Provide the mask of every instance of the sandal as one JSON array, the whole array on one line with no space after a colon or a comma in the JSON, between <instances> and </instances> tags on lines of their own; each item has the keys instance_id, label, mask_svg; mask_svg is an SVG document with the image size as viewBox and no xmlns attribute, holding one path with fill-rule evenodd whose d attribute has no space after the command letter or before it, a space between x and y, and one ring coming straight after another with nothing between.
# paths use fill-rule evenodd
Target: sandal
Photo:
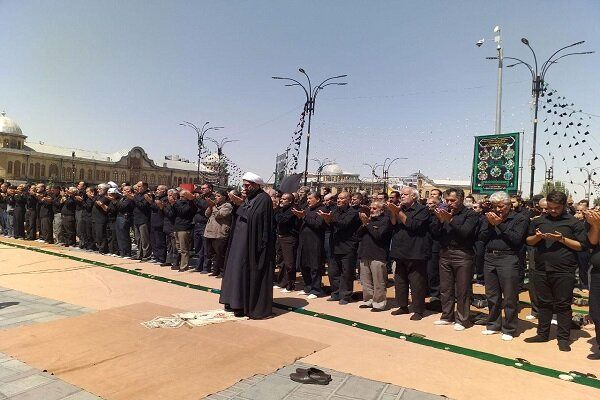
<instances>
[{"instance_id":1,"label":"sandal","mask_svg":"<svg viewBox=\"0 0 600 400\"><path fill-rule=\"evenodd\" d=\"M303 372L290 373L290 379L293 381L304 384L308 384L327 385L331 382L331 378L328 374L318 374L312 373L308 370L304 370Z\"/></svg>"},{"instance_id":2,"label":"sandal","mask_svg":"<svg viewBox=\"0 0 600 400\"><path fill-rule=\"evenodd\" d=\"M311 368L298 368L297 367L296 372L300 374L305 373L303 374L311 375L319 379L331 381L331 375L330 375L319 369L314 367L309 367Z\"/></svg>"}]
</instances>

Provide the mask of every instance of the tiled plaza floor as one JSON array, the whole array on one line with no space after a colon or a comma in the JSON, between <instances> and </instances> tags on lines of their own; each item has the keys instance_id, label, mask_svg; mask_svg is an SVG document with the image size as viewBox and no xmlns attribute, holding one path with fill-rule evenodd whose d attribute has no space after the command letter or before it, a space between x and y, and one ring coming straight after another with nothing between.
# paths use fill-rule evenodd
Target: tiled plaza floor
<instances>
[{"instance_id":1,"label":"tiled plaza floor","mask_svg":"<svg viewBox=\"0 0 600 400\"><path fill-rule=\"evenodd\" d=\"M295 372L297 368L308 368L312 366L298 362L280 369L272 374L266 376L260 375L241 381L227 389L207 397L211 400L223 400L227 399L244 400L437 400L446 399L446 397L413 390L382 382L375 381L340 372L322 368L322 370L331 375L332 381L327 385L318 385L302 384L292 381L289 377L290 373Z\"/></svg>"},{"instance_id":2,"label":"tiled plaza floor","mask_svg":"<svg viewBox=\"0 0 600 400\"><path fill-rule=\"evenodd\" d=\"M38 370L22 362L3 353L0 353L0 400L8 399L13 400L101 400L101 398L57 378L49 373ZM20 326L46 322L50 321L84 314L93 310L78 306L9 289L0 287L0 329L5 330Z\"/></svg>"}]
</instances>

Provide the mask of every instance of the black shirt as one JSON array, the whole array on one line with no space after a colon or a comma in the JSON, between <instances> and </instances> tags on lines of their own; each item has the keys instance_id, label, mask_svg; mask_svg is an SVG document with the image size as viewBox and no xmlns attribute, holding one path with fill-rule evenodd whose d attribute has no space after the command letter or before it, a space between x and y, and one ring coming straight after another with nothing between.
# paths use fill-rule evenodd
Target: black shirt
<instances>
[{"instance_id":1,"label":"black shirt","mask_svg":"<svg viewBox=\"0 0 600 400\"><path fill-rule=\"evenodd\" d=\"M569 272L574 272L578 265L577 251L568 248L565 244L545 239L543 239L534 246L535 250L535 269L542 271ZM587 241L586 231L584 223L566 212L555 218L549 215L545 215L534 218L529 225L529 237L534 235L537 228L543 233L552 233L559 232L566 238L580 242L584 248Z\"/></svg>"},{"instance_id":2,"label":"black shirt","mask_svg":"<svg viewBox=\"0 0 600 400\"><path fill-rule=\"evenodd\" d=\"M63 203L62 201L61 214L63 216L70 216L74 217L76 212L77 202L74 198L75 197L68 195L65 199Z\"/></svg>"},{"instance_id":3,"label":"black shirt","mask_svg":"<svg viewBox=\"0 0 600 400\"><path fill-rule=\"evenodd\" d=\"M359 217L357 210L352 207L343 208L337 207L332 214L333 217L330 223L333 228L333 246L334 254L347 254L357 250L358 244L358 240L357 231L362 223Z\"/></svg>"},{"instance_id":4,"label":"black shirt","mask_svg":"<svg viewBox=\"0 0 600 400\"><path fill-rule=\"evenodd\" d=\"M164 211L155 202L150 205L151 211L151 215L150 222L152 227L158 228L162 228L164 225ZM163 204L163 208L167 200L167 195L166 193L159 196L155 197L154 201L159 200Z\"/></svg>"},{"instance_id":5,"label":"black shirt","mask_svg":"<svg viewBox=\"0 0 600 400\"><path fill-rule=\"evenodd\" d=\"M297 217L293 214L291 205L287 205L289 206L280 207L274 211L274 219L276 223L277 229L277 234L284 236L297 236L298 232L298 221Z\"/></svg>"},{"instance_id":6,"label":"black shirt","mask_svg":"<svg viewBox=\"0 0 600 400\"><path fill-rule=\"evenodd\" d=\"M409 208L401 208L407 217L405 225L398 218L394 227L394 234L392 238L390 256L396 258L410 260L425 260L430 258L431 248L431 242L428 236L429 229L430 215L428 208L420 203L414 202Z\"/></svg>"},{"instance_id":7,"label":"black shirt","mask_svg":"<svg viewBox=\"0 0 600 400\"><path fill-rule=\"evenodd\" d=\"M359 257L363 260L370 260L387 262L393 230L389 217L383 213L382 215L372 217L367 225L361 225L357 233L360 238Z\"/></svg>"},{"instance_id":8,"label":"black shirt","mask_svg":"<svg viewBox=\"0 0 600 400\"><path fill-rule=\"evenodd\" d=\"M39 202L40 206L39 211L40 209L39 214L40 218L53 218L54 213L53 211L53 207L52 198L47 194L45 193L41 196L43 196Z\"/></svg>"},{"instance_id":9,"label":"black shirt","mask_svg":"<svg viewBox=\"0 0 600 400\"><path fill-rule=\"evenodd\" d=\"M484 243L486 251L512 251L517 253L522 249L528 230L529 224L529 220L524 214L510 211L505 221L502 222L495 227L485 218L482 223L480 230L478 239Z\"/></svg>"},{"instance_id":10,"label":"black shirt","mask_svg":"<svg viewBox=\"0 0 600 400\"><path fill-rule=\"evenodd\" d=\"M144 196L147 194L150 194L149 191L146 191L142 193L136 193L133 200L135 205L133 212L133 221L134 225L138 226L150 223L150 216L151 212L150 209L150 205Z\"/></svg>"},{"instance_id":11,"label":"black shirt","mask_svg":"<svg viewBox=\"0 0 600 400\"><path fill-rule=\"evenodd\" d=\"M128 198L124 196L119 199L119 200L116 207L117 209L117 217L121 217L125 218L129 220L132 218L133 211L135 206L134 205L133 201Z\"/></svg>"},{"instance_id":12,"label":"black shirt","mask_svg":"<svg viewBox=\"0 0 600 400\"><path fill-rule=\"evenodd\" d=\"M453 216L450 222L441 222L436 216L436 221L432 223L431 230L434 236L439 238L441 249L459 249L465 251L472 252L475 240L479 217L477 213L470 209L463 206L460 211Z\"/></svg>"},{"instance_id":13,"label":"black shirt","mask_svg":"<svg viewBox=\"0 0 600 400\"><path fill-rule=\"evenodd\" d=\"M208 202L203 198L196 198L194 201L196 208L196 213L193 218L194 224L199 226L203 232L203 227L205 227L209 219L206 216L206 211L209 206Z\"/></svg>"},{"instance_id":14,"label":"black shirt","mask_svg":"<svg viewBox=\"0 0 600 400\"><path fill-rule=\"evenodd\" d=\"M185 199L179 199L174 205L175 214L174 227L173 227L175 232L182 231L188 231L192 229L194 216L196 212L196 206L194 201L189 201Z\"/></svg>"}]
</instances>

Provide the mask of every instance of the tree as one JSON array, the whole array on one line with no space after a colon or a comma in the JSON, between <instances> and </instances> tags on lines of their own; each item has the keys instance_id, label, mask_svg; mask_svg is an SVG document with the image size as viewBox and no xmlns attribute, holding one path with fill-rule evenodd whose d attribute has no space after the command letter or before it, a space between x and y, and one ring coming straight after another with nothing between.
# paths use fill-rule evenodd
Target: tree
<instances>
[{"instance_id":1,"label":"tree","mask_svg":"<svg viewBox=\"0 0 600 400\"><path fill-rule=\"evenodd\" d=\"M560 181L546 181L543 186L541 193L541 194L545 196L552 191L559 191L564 193L569 197L570 197L570 193L568 189L566 188L564 183Z\"/></svg>"},{"instance_id":2,"label":"tree","mask_svg":"<svg viewBox=\"0 0 600 400\"><path fill-rule=\"evenodd\" d=\"M596 197L593 202L593 206L596 207L596 206L600 206L600 197Z\"/></svg>"}]
</instances>

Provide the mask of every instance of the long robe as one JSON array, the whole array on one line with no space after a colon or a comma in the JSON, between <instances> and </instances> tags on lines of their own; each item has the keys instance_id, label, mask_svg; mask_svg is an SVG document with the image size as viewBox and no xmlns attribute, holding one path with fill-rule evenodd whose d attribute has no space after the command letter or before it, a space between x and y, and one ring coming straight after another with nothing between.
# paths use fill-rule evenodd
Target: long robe
<instances>
[{"instance_id":1,"label":"long robe","mask_svg":"<svg viewBox=\"0 0 600 400\"><path fill-rule=\"evenodd\" d=\"M245 315L253 319L267 318L272 315L273 288L273 278L272 259L274 255L274 246L272 208L272 201L269 195L261 189L250 195L236 211L236 219L231 242L224 276L221 288L220 303L227 304L234 309L243 310Z\"/></svg>"}]
</instances>

